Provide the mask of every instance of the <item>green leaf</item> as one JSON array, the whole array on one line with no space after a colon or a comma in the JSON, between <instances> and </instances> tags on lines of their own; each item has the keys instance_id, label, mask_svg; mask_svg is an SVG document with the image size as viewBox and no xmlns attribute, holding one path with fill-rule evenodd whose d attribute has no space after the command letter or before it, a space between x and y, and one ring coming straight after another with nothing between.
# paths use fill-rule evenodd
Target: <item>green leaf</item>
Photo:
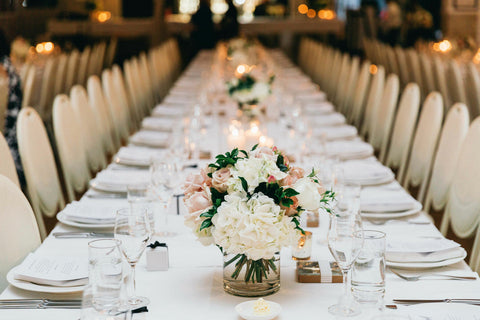
<instances>
[{"instance_id":1,"label":"green leaf","mask_svg":"<svg viewBox=\"0 0 480 320\"><path fill-rule=\"evenodd\" d=\"M211 219L207 219L203 221L200 227L200 231L202 231L204 229L208 228L214 224L212 223Z\"/></svg>"},{"instance_id":2,"label":"green leaf","mask_svg":"<svg viewBox=\"0 0 480 320\"><path fill-rule=\"evenodd\" d=\"M296 190L292 188L287 188L289 189L284 190L284 195L287 197L291 197L295 196L299 194L300 193L296 191Z\"/></svg>"},{"instance_id":3,"label":"green leaf","mask_svg":"<svg viewBox=\"0 0 480 320\"><path fill-rule=\"evenodd\" d=\"M253 151L260 145L258 143L256 144L252 147L251 151Z\"/></svg>"},{"instance_id":4,"label":"green leaf","mask_svg":"<svg viewBox=\"0 0 480 320\"><path fill-rule=\"evenodd\" d=\"M312 168L312 170L310 174L309 173L308 177L312 178L316 176L314 168Z\"/></svg>"},{"instance_id":5,"label":"green leaf","mask_svg":"<svg viewBox=\"0 0 480 320\"><path fill-rule=\"evenodd\" d=\"M278 168L283 172L287 172L288 171L288 167L286 166L285 166L284 162L284 158L280 153L277 158L277 159L276 163Z\"/></svg>"},{"instance_id":6,"label":"green leaf","mask_svg":"<svg viewBox=\"0 0 480 320\"><path fill-rule=\"evenodd\" d=\"M239 177L240 181L241 179L242 186L244 190L247 194L247 195L249 194L248 189L248 184L246 180L242 177Z\"/></svg>"},{"instance_id":7,"label":"green leaf","mask_svg":"<svg viewBox=\"0 0 480 320\"><path fill-rule=\"evenodd\" d=\"M247 159L248 157L248 153L244 150L238 150L243 154L244 154Z\"/></svg>"}]
</instances>

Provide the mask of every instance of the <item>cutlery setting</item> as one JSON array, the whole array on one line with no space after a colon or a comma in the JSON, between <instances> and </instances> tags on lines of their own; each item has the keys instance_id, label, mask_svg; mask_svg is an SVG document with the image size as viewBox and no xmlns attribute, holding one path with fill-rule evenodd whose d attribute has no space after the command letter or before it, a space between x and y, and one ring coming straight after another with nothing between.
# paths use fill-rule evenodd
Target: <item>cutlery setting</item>
<instances>
[{"instance_id":1,"label":"cutlery setting","mask_svg":"<svg viewBox=\"0 0 480 320\"><path fill-rule=\"evenodd\" d=\"M89 232L55 232L51 234L56 238L113 238L114 234L113 233L109 233Z\"/></svg>"},{"instance_id":2,"label":"cutlery setting","mask_svg":"<svg viewBox=\"0 0 480 320\"><path fill-rule=\"evenodd\" d=\"M80 299L66 299L62 300L44 299L10 299L8 300L0 300L0 309L80 309L82 303Z\"/></svg>"},{"instance_id":3,"label":"cutlery setting","mask_svg":"<svg viewBox=\"0 0 480 320\"><path fill-rule=\"evenodd\" d=\"M423 279L431 278L432 279L439 278L443 278L446 280L475 280L478 279L474 276L459 276L455 275L439 274L432 274L410 275L406 275L402 274L395 270L391 268L389 268L389 270L400 278L405 280L408 281L417 281Z\"/></svg>"},{"instance_id":4,"label":"cutlery setting","mask_svg":"<svg viewBox=\"0 0 480 320\"><path fill-rule=\"evenodd\" d=\"M393 302L399 304L411 305L414 304L435 303L459 303L475 305L480 305L480 299L393 299Z\"/></svg>"}]
</instances>

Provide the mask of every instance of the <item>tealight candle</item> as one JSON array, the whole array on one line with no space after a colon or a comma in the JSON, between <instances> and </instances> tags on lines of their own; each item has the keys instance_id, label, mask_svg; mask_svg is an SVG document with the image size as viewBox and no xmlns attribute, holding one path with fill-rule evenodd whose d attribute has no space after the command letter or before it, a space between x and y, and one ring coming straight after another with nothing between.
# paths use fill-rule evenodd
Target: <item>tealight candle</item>
<instances>
[{"instance_id":1,"label":"tealight candle","mask_svg":"<svg viewBox=\"0 0 480 320\"><path fill-rule=\"evenodd\" d=\"M312 247L312 233L308 231L305 231L305 234L302 234L298 241L297 245L292 247L292 258L295 260L309 260L311 255Z\"/></svg>"}]
</instances>

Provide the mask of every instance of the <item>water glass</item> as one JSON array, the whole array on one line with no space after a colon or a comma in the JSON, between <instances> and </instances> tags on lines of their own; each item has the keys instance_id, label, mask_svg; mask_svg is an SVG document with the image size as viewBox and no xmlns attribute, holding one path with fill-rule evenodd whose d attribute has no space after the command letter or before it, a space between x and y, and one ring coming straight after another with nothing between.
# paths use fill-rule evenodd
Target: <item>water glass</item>
<instances>
[{"instance_id":1,"label":"water glass","mask_svg":"<svg viewBox=\"0 0 480 320\"><path fill-rule=\"evenodd\" d=\"M354 297L359 303L376 304L383 301L385 290L385 259L386 237L384 232L372 230L364 230L364 244L354 265L352 271L352 293Z\"/></svg>"},{"instance_id":2,"label":"water glass","mask_svg":"<svg viewBox=\"0 0 480 320\"><path fill-rule=\"evenodd\" d=\"M150 224L150 228L153 236L155 232L156 228L156 215L157 211L160 211L158 207L158 202L152 189L150 184L141 183L139 184L129 184L127 187L127 199L129 203L132 210L137 209L146 209Z\"/></svg>"},{"instance_id":3,"label":"water glass","mask_svg":"<svg viewBox=\"0 0 480 320\"><path fill-rule=\"evenodd\" d=\"M122 263L122 257L119 248L120 241L112 239L101 239L88 242L89 262L89 283L91 290L91 300L93 308L98 311L108 313L118 310L120 304L123 278Z\"/></svg>"}]
</instances>

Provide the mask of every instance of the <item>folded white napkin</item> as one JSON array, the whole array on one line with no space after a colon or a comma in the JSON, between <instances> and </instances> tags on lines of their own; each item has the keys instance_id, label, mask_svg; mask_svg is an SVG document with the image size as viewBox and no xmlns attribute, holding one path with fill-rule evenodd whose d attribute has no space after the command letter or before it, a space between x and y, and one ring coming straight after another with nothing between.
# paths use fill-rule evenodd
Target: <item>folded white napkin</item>
<instances>
[{"instance_id":1,"label":"folded white napkin","mask_svg":"<svg viewBox=\"0 0 480 320\"><path fill-rule=\"evenodd\" d=\"M449 259L457 258L463 256L465 251L459 244L451 240L435 238L395 237L387 237L386 254L386 260L392 262L408 263L417 262L437 262Z\"/></svg>"},{"instance_id":2,"label":"folded white napkin","mask_svg":"<svg viewBox=\"0 0 480 320\"><path fill-rule=\"evenodd\" d=\"M180 105L187 105L194 104L197 99L198 98L194 96L174 95L169 95L165 98L164 102L165 104Z\"/></svg>"},{"instance_id":3,"label":"folded white napkin","mask_svg":"<svg viewBox=\"0 0 480 320\"><path fill-rule=\"evenodd\" d=\"M310 122L312 127L319 126L334 126L344 124L346 121L345 117L340 113L330 113L332 114L318 115L314 115L307 117Z\"/></svg>"},{"instance_id":4,"label":"folded white napkin","mask_svg":"<svg viewBox=\"0 0 480 320\"><path fill-rule=\"evenodd\" d=\"M145 166L149 166L151 162L151 158L160 155L165 152L162 150L132 145L125 147L121 147L117 153L114 157L114 162L122 164L134 165Z\"/></svg>"},{"instance_id":5,"label":"folded white napkin","mask_svg":"<svg viewBox=\"0 0 480 320\"><path fill-rule=\"evenodd\" d=\"M105 203L98 203L84 202L74 201L69 204L61 211L68 220L74 221L87 224L97 224L114 223L115 219L116 211L126 205L122 204L112 205L112 203L107 204Z\"/></svg>"},{"instance_id":6,"label":"folded white napkin","mask_svg":"<svg viewBox=\"0 0 480 320\"><path fill-rule=\"evenodd\" d=\"M107 191L118 192L127 192L127 186L131 184L146 184L150 182L150 173L147 171L143 171L133 170L129 171L113 170L103 170L96 175L95 179L91 180L91 184L94 188L103 190Z\"/></svg>"},{"instance_id":7,"label":"folded white napkin","mask_svg":"<svg viewBox=\"0 0 480 320\"><path fill-rule=\"evenodd\" d=\"M14 277L17 280L26 281L41 285L56 286L61 287L80 286L88 283L88 259L75 256L48 256L31 253L24 260L15 270Z\"/></svg>"},{"instance_id":8,"label":"folded white napkin","mask_svg":"<svg viewBox=\"0 0 480 320\"><path fill-rule=\"evenodd\" d=\"M326 144L326 153L331 156L338 156L342 160L364 158L373 155L373 147L369 144L359 140L345 141L340 140L338 141L333 141Z\"/></svg>"},{"instance_id":9,"label":"folded white napkin","mask_svg":"<svg viewBox=\"0 0 480 320\"><path fill-rule=\"evenodd\" d=\"M320 91L316 91L316 92L302 94L295 97L298 99L302 102L304 103L307 102L319 102L326 101L326 95L325 93Z\"/></svg>"},{"instance_id":10,"label":"folded white napkin","mask_svg":"<svg viewBox=\"0 0 480 320\"><path fill-rule=\"evenodd\" d=\"M355 183L363 185L371 184L375 184L387 181L390 181L394 179L394 175L391 169L383 165L379 161L361 160L353 160L345 162L340 165L344 172L345 180L348 182Z\"/></svg>"},{"instance_id":11,"label":"folded white napkin","mask_svg":"<svg viewBox=\"0 0 480 320\"><path fill-rule=\"evenodd\" d=\"M417 206L417 201L403 189L392 190L390 189L365 188L361 191L360 198L360 203L361 211L372 213L376 212L381 213L406 211L413 209Z\"/></svg>"},{"instance_id":12,"label":"folded white napkin","mask_svg":"<svg viewBox=\"0 0 480 320\"><path fill-rule=\"evenodd\" d=\"M140 145L144 145L152 147L163 148L168 146L169 139L170 135L164 132L153 131L141 130L130 137L130 142L134 144Z\"/></svg>"},{"instance_id":13,"label":"folded white napkin","mask_svg":"<svg viewBox=\"0 0 480 320\"><path fill-rule=\"evenodd\" d=\"M317 137L322 137L320 136L326 135L326 139L328 140L347 139L353 138L357 136L357 130L354 126L346 125L341 125L343 126L325 127L320 127L313 129L313 135Z\"/></svg>"},{"instance_id":14,"label":"folded white napkin","mask_svg":"<svg viewBox=\"0 0 480 320\"><path fill-rule=\"evenodd\" d=\"M185 111L182 107L176 106L169 106L164 104L160 104L155 107L152 111L152 116L161 117L181 117L184 115Z\"/></svg>"},{"instance_id":15,"label":"folded white napkin","mask_svg":"<svg viewBox=\"0 0 480 320\"><path fill-rule=\"evenodd\" d=\"M156 117L148 117L143 119L142 123L142 127L145 129L157 131L171 131L175 125L175 121L172 121L172 119Z\"/></svg>"},{"instance_id":16,"label":"folded white napkin","mask_svg":"<svg viewBox=\"0 0 480 320\"><path fill-rule=\"evenodd\" d=\"M334 105L327 101L323 101L325 102L309 103L304 104L303 109L303 113L309 115L319 115L331 113L334 111Z\"/></svg>"}]
</instances>

